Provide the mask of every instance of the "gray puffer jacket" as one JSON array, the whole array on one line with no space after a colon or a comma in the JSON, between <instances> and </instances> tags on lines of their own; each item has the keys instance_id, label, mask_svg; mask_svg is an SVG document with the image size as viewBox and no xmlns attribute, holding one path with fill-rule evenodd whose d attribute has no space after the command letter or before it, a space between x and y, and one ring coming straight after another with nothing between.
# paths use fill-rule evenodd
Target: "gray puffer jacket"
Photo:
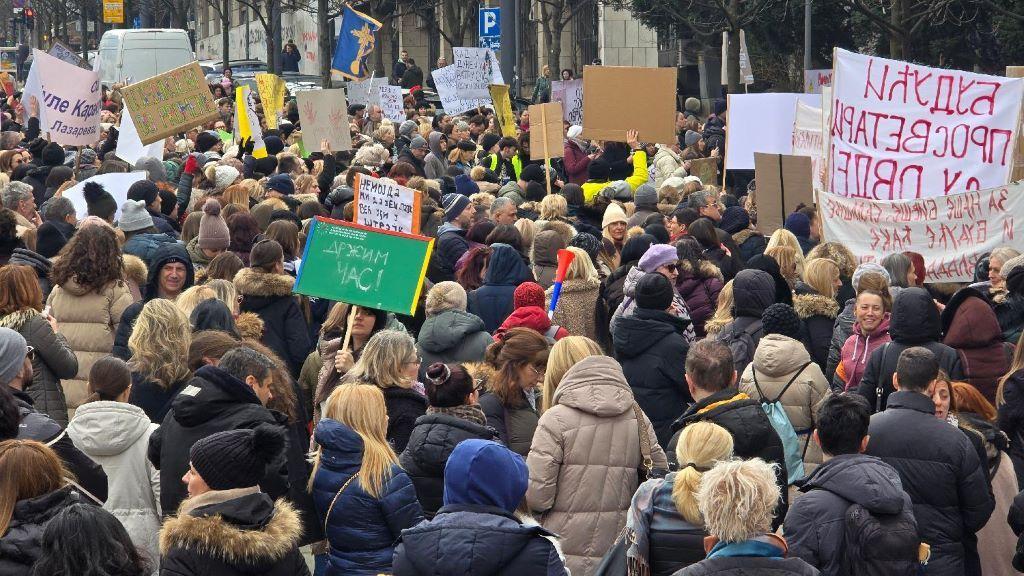
<instances>
[{"instance_id":1,"label":"gray puffer jacket","mask_svg":"<svg viewBox=\"0 0 1024 576\"><path fill-rule=\"evenodd\" d=\"M25 338L27 345L32 346L35 352L32 360L33 370L33 380L23 391L32 398L33 407L36 411L46 414L63 428L68 425L68 409L60 379L74 378L78 370L78 360L63 334L54 333L50 325L39 313L32 309L23 309L0 318L0 326L12 329L18 332Z\"/></svg>"},{"instance_id":2,"label":"gray puffer jacket","mask_svg":"<svg viewBox=\"0 0 1024 576\"><path fill-rule=\"evenodd\" d=\"M495 341L486 330L483 320L477 316L462 310L452 309L427 317L422 325L417 339L416 348L422 359L422 364L424 368L435 362L451 363L466 362L479 362L483 360L487 347Z\"/></svg>"}]
</instances>

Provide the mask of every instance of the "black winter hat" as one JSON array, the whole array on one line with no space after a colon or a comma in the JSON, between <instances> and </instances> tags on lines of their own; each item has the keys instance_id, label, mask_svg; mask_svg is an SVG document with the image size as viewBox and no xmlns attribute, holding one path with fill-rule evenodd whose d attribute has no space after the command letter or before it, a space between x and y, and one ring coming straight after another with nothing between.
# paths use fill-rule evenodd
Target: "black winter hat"
<instances>
[{"instance_id":1,"label":"black winter hat","mask_svg":"<svg viewBox=\"0 0 1024 576\"><path fill-rule=\"evenodd\" d=\"M203 131L196 138L196 152L205 153L212 149L220 140L216 134L208 131Z\"/></svg>"},{"instance_id":2,"label":"black winter hat","mask_svg":"<svg viewBox=\"0 0 1024 576\"><path fill-rule=\"evenodd\" d=\"M36 252L46 258L52 258L57 255L68 241L57 227L51 222L45 222L36 230Z\"/></svg>"},{"instance_id":3,"label":"black winter hat","mask_svg":"<svg viewBox=\"0 0 1024 576\"><path fill-rule=\"evenodd\" d=\"M486 133L481 136L480 141L481 147L484 152L488 152L492 148L500 141L501 137L496 134L490 133Z\"/></svg>"},{"instance_id":4,"label":"black winter hat","mask_svg":"<svg viewBox=\"0 0 1024 576\"><path fill-rule=\"evenodd\" d=\"M750 223L749 215L746 210L738 206L728 207L723 213L718 227L730 234L735 234L749 227Z\"/></svg>"},{"instance_id":5,"label":"black winter hat","mask_svg":"<svg viewBox=\"0 0 1024 576\"><path fill-rule=\"evenodd\" d=\"M545 183L545 170L538 164L531 164L523 167L520 177L524 182L532 182Z\"/></svg>"},{"instance_id":6,"label":"black winter hat","mask_svg":"<svg viewBox=\"0 0 1024 576\"><path fill-rule=\"evenodd\" d=\"M763 330L765 335L772 334L778 334L792 338L796 340L801 340L801 320L793 308L787 304L775 303L766 308L762 315Z\"/></svg>"},{"instance_id":7,"label":"black winter hat","mask_svg":"<svg viewBox=\"0 0 1024 576\"><path fill-rule=\"evenodd\" d=\"M41 158L43 165L52 166L58 166L63 165L65 158L65 154L63 149L58 143L51 142L42 149Z\"/></svg>"},{"instance_id":8,"label":"black winter hat","mask_svg":"<svg viewBox=\"0 0 1024 576\"><path fill-rule=\"evenodd\" d=\"M112 219L117 210L117 205L115 200L109 192L101 185L95 182L88 182L84 184L83 195L87 205L87 213L91 216L97 216L108 221Z\"/></svg>"},{"instance_id":9,"label":"black winter hat","mask_svg":"<svg viewBox=\"0 0 1024 576\"><path fill-rule=\"evenodd\" d=\"M190 450L191 465L212 490L225 490L257 486L265 475L267 466L283 452L285 444L285 437L281 430L269 424L262 424L253 429L241 429L222 432L213 434L196 442Z\"/></svg>"},{"instance_id":10,"label":"black winter hat","mask_svg":"<svg viewBox=\"0 0 1024 576\"><path fill-rule=\"evenodd\" d=\"M659 310L663 311L669 308L672 304L675 293L671 282L663 275L655 272L645 274L639 281L635 289L635 299L637 307L643 309Z\"/></svg>"},{"instance_id":11,"label":"black winter hat","mask_svg":"<svg viewBox=\"0 0 1024 576\"><path fill-rule=\"evenodd\" d=\"M283 151L285 147L284 143L280 137L271 135L264 138L264 144L269 155L275 155Z\"/></svg>"},{"instance_id":12,"label":"black winter hat","mask_svg":"<svg viewBox=\"0 0 1024 576\"><path fill-rule=\"evenodd\" d=\"M159 195L159 190L154 182L147 180L141 180L132 184L129 188L127 194L127 198L134 201L143 200L147 206L153 203Z\"/></svg>"},{"instance_id":13,"label":"black winter hat","mask_svg":"<svg viewBox=\"0 0 1024 576\"><path fill-rule=\"evenodd\" d=\"M611 171L611 167L609 163L602 158L595 158L588 164L587 173L588 179L602 181L610 179Z\"/></svg>"}]
</instances>

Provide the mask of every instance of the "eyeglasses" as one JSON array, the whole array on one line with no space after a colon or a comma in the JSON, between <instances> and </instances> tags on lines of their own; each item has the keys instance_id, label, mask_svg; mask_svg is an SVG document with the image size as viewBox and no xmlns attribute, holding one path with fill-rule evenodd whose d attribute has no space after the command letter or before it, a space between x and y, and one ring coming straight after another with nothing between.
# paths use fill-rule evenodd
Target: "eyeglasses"
<instances>
[{"instance_id":1,"label":"eyeglasses","mask_svg":"<svg viewBox=\"0 0 1024 576\"><path fill-rule=\"evenodd\" d=\"M486 388L483 379L475 379L474 382L474 386L473 391L479 394L485 393Z\"/></svg>"},{"instance_id":2,"label":"eyeglasses","mask_svg":"<svg viewBox=\"0 0 1024 576\"><path fill-rule=\"evenodd\" d=\"M422 363L422 359L418 356L414 356L414 357L410 359L405 362L406 365L410 365L414 364L418 365Z\"/></svg>"},{"instance_id":3,"label":"eyeglasses","mask_svg":"<svg viewBox=\"0 0 1024 576\"><path fill-rule=\"evenodd\" d=\"M535 365L531 364L530 367L532 371L533 371L535 376L540 376L545 374L546 372L546 367L539 368Z\"/></svg>"}]
</instances>

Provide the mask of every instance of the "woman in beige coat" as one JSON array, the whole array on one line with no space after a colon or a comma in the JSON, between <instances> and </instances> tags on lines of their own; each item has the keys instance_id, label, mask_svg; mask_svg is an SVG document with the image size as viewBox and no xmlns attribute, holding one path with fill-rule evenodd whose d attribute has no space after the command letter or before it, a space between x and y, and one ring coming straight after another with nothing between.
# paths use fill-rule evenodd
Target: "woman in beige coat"
<instances>
[{"instance_id":1,"label":"woman in beige coat","mask_svg":"<svg viewBox=\"0 0 1024 576\"><path fill-rule=\"evenodd\" d=\"M809 438L815 425L816 406L830 392L830 388L820 368L812 359L805 346L800 340L800 320L793 308L785 304L776 303L768 307L763 314L764 335L758 345L752 361L743 372L738 389L753 399L771 402L782 394L780 400L797 436L801 450L807 445L804 457L804 471L807 475L822 462L821 448ZM782 393L785 386L792 380L792 384Z\"/></svg>"},{"instance_id":2,"label":"woman in beige coat","mask_svg":"<svg viewBox=\"0 0 1024 576\"><path fill-rule=\"evenodd\" d=\"M540 418L527 460L530 476L526 499L529 508L536 513L543 527L562 536L561 545L572 576L586 576L592 574L624 525L632 496L639 484L638 469L644 467L639 433L647 436L654 469L667 469L667 458L659 445L650 421L639 411L642 421L638 422L633 395L618 363L609 357L591 354L577 362L565 372L553 394L552 405ZM570 346L565 338L554 346L547 377L557 377L555 366Z\"/></svg>"},{"instance_id":3,"label":"woman in beige coat","mask_svg":"<svg viewBox=\"0 0 1024 576\"><path fill-rule=\"evenodd\" d=\"M55 286L46 301L51 315L58 323L60 332L66 339L78 360L78 371L75 378L61 381L70 416L79 405L84 403L88 395L88 376L93 364L99 359L111 353L117 328L124 310L133 303L132 295L124 280L124 267L118 243L113 230L105 226L91 225L80 228L58 255L50 276Z\"/></svg>"}]
</instances>

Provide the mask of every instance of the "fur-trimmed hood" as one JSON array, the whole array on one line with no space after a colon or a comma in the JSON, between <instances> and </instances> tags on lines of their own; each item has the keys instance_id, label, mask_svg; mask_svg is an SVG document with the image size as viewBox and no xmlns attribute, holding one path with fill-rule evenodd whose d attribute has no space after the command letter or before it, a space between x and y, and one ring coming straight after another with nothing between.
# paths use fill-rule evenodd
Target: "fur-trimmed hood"
<instances>
[{"instance_id":1,"label":"fur-trimmed hood","mask_svg":"<svg viewBox=\"0 0 1024 576\"><path fill-rule=\"evenodd\" d=\"M269 273L258 269L250 268L243 268L235 276L234 283L238 293L244 296L272 297L277 296L291 296L295 280L291 275Z\"/></svg>"},{"instance_id":2,"label":"fur-trimmed hood","mask_svg":"<svg viewBox=\"0 0 1024 576\"><path fill-rule=\"evenodd\" d=\"M148 279L148 268L141 258L128 254L123 254L122 257L124 268L124 272L123 276L126 281L134 283L140 288L145 287Z\"/></svg>"},{"instance_id":3,"label":"fur-trimmed hood","mask_svg":"<svg viewBox=\"0 0 1024 576\"><path fill-rule=\"evenodd\" d=\"M837 316L839 311L839 304L835 299L824 296L820 294L812 293L801 294L797 293L793 298L793 307L799 317L804 320L813 316L823 316L834 320Z\"/></svg>"},{"instance_id":4,"label":"fur-trimmed hood","mask_svg":"<svg viewBox=\"0 0 1024 576\"><path fill-rule=\"evenodd\" d=\"M292 505L283 499L274 502L266 495L254 487L210 492L183 501L177 516L166 520L160 532L160 555L166 557L175 552L211 557L248 572L264 573L275 564L297 549L302 530L301 518Z\"/></svg>"},{"instance_id":5,"label":"fur-trimmed hood","mask_svg":"<svg viewBox=\"0 0 1024 576\"><path fill-rule=\"evenodd\" d=\"M700 260L698 270L695 274L692 265L687 259L679 260L680 272L692 273L696 276L702 279L707 278L717 278L724 281L724 278L719 268L713 263L707 260Z\"/></svg>"}]
</instances>

